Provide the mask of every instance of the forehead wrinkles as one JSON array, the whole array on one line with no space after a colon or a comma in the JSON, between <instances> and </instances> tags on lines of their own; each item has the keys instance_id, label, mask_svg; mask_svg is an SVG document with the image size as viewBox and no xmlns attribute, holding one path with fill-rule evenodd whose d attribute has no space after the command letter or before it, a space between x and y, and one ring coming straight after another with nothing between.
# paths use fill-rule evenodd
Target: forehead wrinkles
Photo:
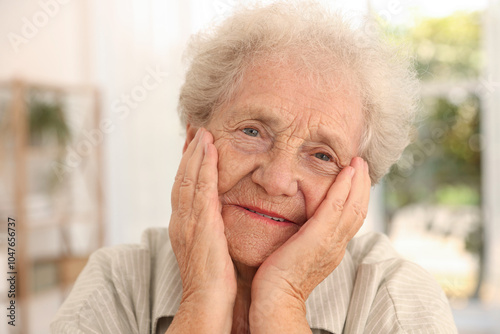
<instances>
[{"instance_id":1,"label":"forehead wrinkles","mask_svg":"<svg viewBox=\"0 0 500 334\"><path fill-rule=\"evenodd\" d=\"M321 139L332 140L338 140L337 136L342 136L344 132L349 131L349 122L347 117L345 111L335 109L331 109L327 111L317 109L313 107L300 104L290 100L283 99L280 105L276 106L274 111L279 115L282 122L279 133L288 134L292 137L308 140L317 141Z\"/></svg>"},{"instance_id":2,"label":"forehead wrinkles","mask_svg":"<svg viewBox=\"0 0 500 334\"><path fill-rule=\"evenodd\" d=\"M282 66L274 67L264 66L255 68L245 73L245 77L237 93L224 109L234 115L236 119L243 119L247 117L261 120L276 132L315 142L322 142L333 148L338 156L344 156L346 160L348 156L356 153L361 130L359 126L363 121L363 117L360 113L360 102L356 87L351 85L348 77L342 76L333 78L334 83L320 80L320 85L312 84L301 75L297 74L293 67Z\"/></svg>"},{"instance_id":3,"label":"forehead wrinkles","mask_svg":"<svg viewBox=\"0 0 500 334\"><path fill-rule=\"evenodd\" d=\"M288 116L284 118L291 124L292 130L288 132L290 136L299 138L301 143L307 144L308 140L314 143L319 142L324 143L332 148L339 159L340 164L344 166L348 165L350 160L356 149L352 142L348 139L350 134L354 130L349 122L356 121L354 117L349 114L348 109L330 109L325 111L297 104L292 104L292 108L300 108L295 112L291 112L285 108L281 108L280 111ZM294 141L295 145L300 145L298 141Z\"/></svg>"}]
</instances>

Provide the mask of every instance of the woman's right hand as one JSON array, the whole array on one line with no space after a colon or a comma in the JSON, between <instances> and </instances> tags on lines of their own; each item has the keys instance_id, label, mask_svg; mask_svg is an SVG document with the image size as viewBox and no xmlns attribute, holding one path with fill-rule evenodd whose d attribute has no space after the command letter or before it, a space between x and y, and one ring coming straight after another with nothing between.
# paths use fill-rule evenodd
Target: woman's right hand
<instances>
[{"instance_id":1,"label":"woman's right hand","mask_svg":"<svg viewBox=\"0 0 500 334\"><path fill-rule=\"evenodd\" d=\"M221 212L221 206L218 196L217 186L218 176L217 166L218 156L212 136L207 130L200 128L184 153L176 176L172 191L172 213L169 228L170 240L179 265L183 289L183 294L180 307L167 333L181 332L230 333L233 309L236 295L236 279L234 266L229 254Z\"/></svg>"}]
</instances>

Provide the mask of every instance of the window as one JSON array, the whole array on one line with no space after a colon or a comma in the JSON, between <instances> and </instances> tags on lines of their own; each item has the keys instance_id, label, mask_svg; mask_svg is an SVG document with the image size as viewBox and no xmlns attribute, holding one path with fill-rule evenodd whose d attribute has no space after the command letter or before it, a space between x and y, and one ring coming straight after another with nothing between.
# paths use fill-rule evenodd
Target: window
<instances>
[{"instance_id":1,"label":"window","mask_svg":"<svg viewBox=\"0 0 500 334\"><path fill-rule=\"evenodd\" d=\"M405 150L401 159L384 179L382 201L384 207L385 229L398 251L404 256L426 268L439 282L450 300L460 332L492 333L499 328L498 320L493 319L493 309L487 310L489 305L498 305L500 300L491 293L491 266L498 260L491 255L491 235L487 234L498 218L485 213L488 209L485 202L493 197L483 188L489 184L488 175L484 175L487 138L483 116L489 112L487 101L500 85L490 78L485 78L483 69L495 58L485 54L483 42L491 26L484 24L486 4L477 3L475 8L468 7L461 11L460 1L452 5L446 3L447 11L435 3L429 6L423 1L412 9L404 6L405 12L396 17L380 15L385 21L384 25L393 38L412 44L416 67L422 84L421 99L421 110L414 142ZM377 13L377 7L372 3L373 10Z\"/></svg>"}]
</instances>

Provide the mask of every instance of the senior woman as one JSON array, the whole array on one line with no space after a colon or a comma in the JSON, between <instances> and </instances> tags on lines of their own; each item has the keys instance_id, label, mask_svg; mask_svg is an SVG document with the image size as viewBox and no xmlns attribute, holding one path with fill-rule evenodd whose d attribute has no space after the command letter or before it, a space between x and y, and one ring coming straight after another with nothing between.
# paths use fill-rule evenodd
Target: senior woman
<instances>
[{"instance_id":1,"label":"senior woman","mask_svg":"<svg viewBox=\"0 0 500 334\"><path fill-rule=\"evenodd\" d=\"M172 213L169 229L147 230L141 246L121 246L101 250L93 255L52 325L53 333L243 333L434 333L456 333L446 297L428 274L416 265L401 259L391 247L386 237L372 233L351 240L363 223L367 211L370 189L397 159L407 144L415 107L416 85L413 74L398 51L381 41L371 29L354 29L340 17L310 3L276 4L239 11L211 33L197 35L190 45L191 63L180 95L179 110L188 134L172 192Z\"/></svg>"}]
</instances>

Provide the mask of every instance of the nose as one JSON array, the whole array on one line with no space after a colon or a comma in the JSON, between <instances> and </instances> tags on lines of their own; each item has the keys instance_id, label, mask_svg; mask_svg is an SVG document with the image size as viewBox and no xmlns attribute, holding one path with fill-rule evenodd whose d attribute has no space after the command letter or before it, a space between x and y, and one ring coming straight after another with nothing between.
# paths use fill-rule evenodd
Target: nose
<instances>
[{"instance_id":1,"label":"nose","mask_svg":"<svg viewBox=\"0 0 500 334\"><path fill-rule=\"evenodd\" d=\"M278 196L283 195L292 197L298 192L298 174L296 157L290 152L280 151L268 155L260 161L257 167L252 174L252 181L262 187L270 196Z\"/></svg>"}]
</instances>

